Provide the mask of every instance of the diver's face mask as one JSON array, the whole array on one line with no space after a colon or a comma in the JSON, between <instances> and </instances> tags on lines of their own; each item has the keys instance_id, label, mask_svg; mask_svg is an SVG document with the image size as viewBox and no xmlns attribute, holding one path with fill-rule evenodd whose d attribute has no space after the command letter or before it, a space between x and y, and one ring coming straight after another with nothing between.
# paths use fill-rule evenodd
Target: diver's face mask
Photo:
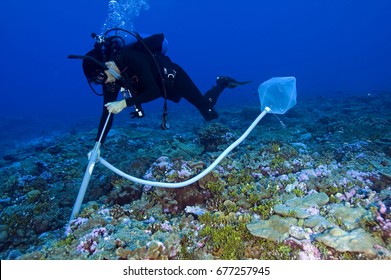
<instances>
[{"instance_id":1,"label":"diver's face mask","mask_svg":"<svg viewBox=\"0 0 391 280\"><path fill-rule=\"evenodd\" d=\"M105 73L103 69L98 69L94 74L89 80L92 83L98 85L103 85L108 78L107 74Z\"/></svg>"}]
</instances>

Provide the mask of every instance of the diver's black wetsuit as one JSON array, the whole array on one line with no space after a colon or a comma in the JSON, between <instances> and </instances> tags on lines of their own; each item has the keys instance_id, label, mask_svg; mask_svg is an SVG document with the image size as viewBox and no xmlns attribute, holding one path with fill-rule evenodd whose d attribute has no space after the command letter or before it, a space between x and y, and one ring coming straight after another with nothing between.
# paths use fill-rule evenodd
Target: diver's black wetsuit
<instances>
[{"instance_id":1,"label":"diver's black wetsuit","mask_svg":"<svg viewBox=\"0 0 391 280\"><path fill-rule=\"evenodd\" d=\"M130 45L120 50L113 59L120 71L125 83L125 87L132 89L132 98L127 98L126 101L127 106L139 105L143 103L147 103L160 97L164 97L163 83L157 66L153 58L150 53L144 51L141 46ZM218 84L212 88L203 96L200 91L185 71L179 65L172 63L172 67L176 72L173 84L166 85L166 89L167 99L172 101L178 103L182 97L184 98L199 110L205 120L209 121L219 117L213 108L218 98L224 87ZM103 109L100 121L98 133L96 141L98 141L108 115L107 109L104 104L116 101L121 87L121 82L111 83L103 85L104 101L103 99ZM103 143L112 125L113 115L111 116L101 142ZM161 45L164 38L163 34L159 34L154 37L157 46ZM154 55L164 55L159 52Z\"/></svg>"}]
</instances>

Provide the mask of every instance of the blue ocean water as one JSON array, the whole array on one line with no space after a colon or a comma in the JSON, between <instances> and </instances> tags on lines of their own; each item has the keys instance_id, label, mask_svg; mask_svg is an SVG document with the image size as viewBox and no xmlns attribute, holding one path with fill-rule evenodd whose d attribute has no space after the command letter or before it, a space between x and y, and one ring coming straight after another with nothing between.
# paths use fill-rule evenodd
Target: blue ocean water
<instances>
[{"instance_id":1,"label":"blue ocean water","mask_svg":"<svg viewBox=\"0 0 391 280\"><path fill-rule=\"evenodd\" d=\"M240 99L247 100L262 81L274 76L295 76L298 80L298 91L300 96L313 95L334 95L344 93L361 94L371 92L390 90L391 58L389 54L391 43L391 20L387 13L391 4L387 0L363 1L309 1L304 0L294 1L246 1L228 3L222 0L212 1L147 0L143 1L122 1L130 5L123 24L139 32L150 34L164 32L169 40L169 56L185 68L204 93L213 83L217 75L230 75L240 79L253 81L252 88L242 90L246 92ZM23 136L23 132L16 128L25 125L38 131L42 127L50 130L91 117L98 118L102 100L91 93L83 76L79 61L67 60L68 53L84 54L93 47L93 41L90 36L91 32L101 33L108 21L114 21L107 0L98 0L93 3L73 0L57 3L47 0L35 1L2 1L1 6L1 49L3 65L1 78L3 103L0 113L1 127L14 137ZM230 102L238 102L235 95L222 97L218 106L229 106ZM162 100L152 103L160 109Z\"/></svg>"},{"instance_id":2,"label":"blue ocean water","mask_svg":"<svg viewBox=\"0 0 391 280\"><path fill-rule=\"evenodd\" d=\"M68 54L84 54L94 47L91 32L102 33L109 27L117 26L148 34L164 32L169 42L168 53L172 60L184 68L204 93L215 83L216 75L228 75L240 80L250 80L253 82L221 95L215 110L222 112L222 121L233 129L244 130L256 114L252 111L241 112L242 108L256 107L259 103L257 89L260 84L271 77L294 76L297 80L298 105L305 106L305 114L296 110L293 117L298 133L316 125L310 113L315 113L319 120L329 124L339 118L346 121L349 116L369 113L366 119L381 119L386 109L373 107L388 104L391 91L391 19L389 15L391 2L386 0L363 1L359 0L299 0L295 1L283 0L269 1L245 0L238 2L219 0L199 0L195 1L171 0L100 0L90 1L70 0L61 2L43 0L39 1L1 1L0 6L0 30L1 37L0 51L3 65L0 76L2 99L0 114L0 141L1 173L17 162L23 167L31 152L23 150L25 145L33 145L37 154L43 144L65 134L78 135L75 141L82 139L79 144L87 150L94 145L94 134L101 114L102 98L92 93L83 74L80 61L67 59ZM200 114L183 99L179 104L169 103L169 116L172 124L171 133L177 138L195 135L194 131L205 125ZM159 127L163 101L159 99L145 105L146 118L132 122L130 128ZM129 113L123 112L117 119L113 129L129 122ZM60 154L62 162L73 160L56 148L50 149L53 156ZM340 106L338 110L341 114L329 121L328 116L333 114L333 105ZM389 118L377 127L389 131ZM84 172L86 162L79 162L80 172ZM274 118L269 117L279 129L283 128ZM154 141L158 142L160 130L156 130ZM239 114L241 122L229 119ZM372 104L371 110L367 112L364 104ZM322 143L328 142L328 138L322 135ZM387 103L380 102L382 97L387 97ZM79 180L81 174L73 175Z\"/></svg>"}]
</instances>

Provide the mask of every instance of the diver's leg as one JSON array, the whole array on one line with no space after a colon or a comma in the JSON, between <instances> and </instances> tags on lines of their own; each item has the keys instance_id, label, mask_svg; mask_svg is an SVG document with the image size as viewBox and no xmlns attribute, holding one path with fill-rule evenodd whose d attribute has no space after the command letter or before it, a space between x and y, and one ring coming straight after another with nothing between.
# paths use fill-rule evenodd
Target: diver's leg
<instances>
[{"instance_id":1,"label":"diver's leg","mask_svg":"<svg viewBox=\"0 0 391 280\"><path fill-rule=\"evenodd\" d=\"M200 91L185 71L178 65L174 64L177 72L175 80L175 85L173 90L178 94L179 94L198 109L204 118L205 120L209 121L217 118L218 116L217 112L213 109L214 103L210 102L208 98L202 95ZM213 94L213 99L215 96Z\"/></svg>"},{"instance_id":2,"label":"diver's leg","mask_svg":"<svg viewBox=\"0 0 391 280\"><path fill-rule=\"evenodd\" d=\"M210 90L205 93L204 97L210 102L210 106L213 108L215 105L222 91L227 87L231 89L236 88L237 86L246 84L250 82L251 81L240 82L230 77L226 76L218 76L216 79L216 86L212 87Z\"/></svg>"},{"instance_id":3,"label":"diver's leg","mask_svg":"<svg viewBox=\"0 0 391 280\"><path fill-rule=\"evenodd\" d=\"M224 89L226 87L219 85L221 84L216 84L218 85L214 86L209 90L205 93L204 98L206 98L207 99L209 103L209 107L212 108L214 107L217 102L218 99L220 95Z\"/></svg>"}]
</instances>

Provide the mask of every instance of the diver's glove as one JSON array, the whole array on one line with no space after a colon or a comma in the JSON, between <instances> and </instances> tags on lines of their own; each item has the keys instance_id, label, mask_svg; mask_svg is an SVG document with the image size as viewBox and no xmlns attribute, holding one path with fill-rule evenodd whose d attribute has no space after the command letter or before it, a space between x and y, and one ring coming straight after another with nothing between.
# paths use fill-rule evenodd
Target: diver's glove
<instances>
[{"instance_id":1,"label":"diver's glove","mask_svg":"<svg viewBox=\"0 0 391 280\"><path fill-rule=\"evenodd\" d=\"M126 100L124 99L125 100L110 102L104 105L110 113L118 114L119 113L124 109L125 109L127 105L126 104Z\"/></svg>"},{"instance_id":2,"label":"diver's glove","mask_svg":"<svg viewBox=\"0 0 391 280\"><path fill-rule=\"evenodd\" d=\"M100 157L100 150L101 144L100 142L96 142L93 149L88 153L88 157L89 161L94 152L96 152L96 157L95 161L98 162Z\"/></svg>"}]
</instances>

